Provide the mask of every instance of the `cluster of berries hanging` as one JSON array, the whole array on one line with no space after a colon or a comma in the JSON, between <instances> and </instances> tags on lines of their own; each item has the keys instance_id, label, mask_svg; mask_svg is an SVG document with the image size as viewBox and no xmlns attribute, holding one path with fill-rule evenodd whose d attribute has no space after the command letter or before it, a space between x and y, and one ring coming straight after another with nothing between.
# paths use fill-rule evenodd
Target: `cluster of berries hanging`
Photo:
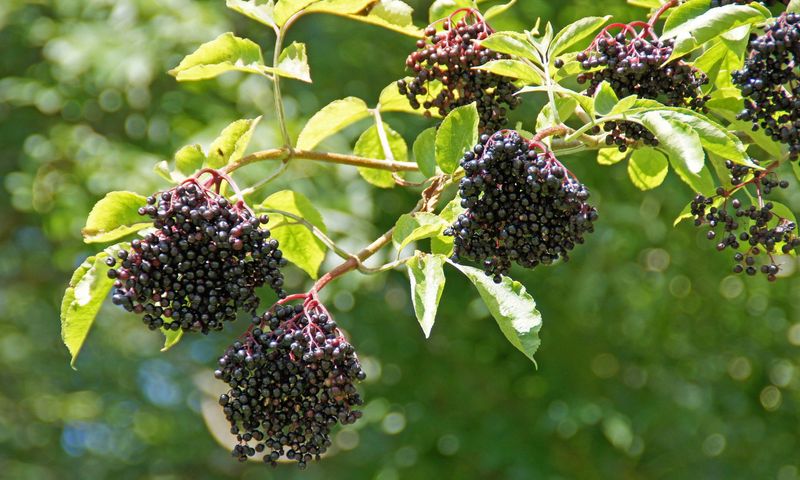
<instances>
[{"instance_id":1,"label":"cluster of berries hanging","mask_svg":"<svg viewBox=\"0 0 800 480\"><path fill-rule=\"evenodd\" d=\"M775 260L776 253L788 254L800 245L795 222L781 216L774 211L774 204L763 199L776 188L786 189L790 184L784 180L778 180L770 168L759 170L727 161L726 166L731 172L732 190L726 191L722 186L717 189L716 195L708 197L697 195L690 205L696 226L706 225L710 227L706 238L715 242L717 250L722 251L728 248L735 250L733 272L756 275L758 271L766 275L769 281L774 281L780 269ZM758 205L745 206L739 198L733 198L734 194L750 185L754 186Z\"/></svg>"},{"instance_id":2,"label":"cluster of berries hanging","mask_svg":"<svg viewBox=\"0 0 800 480\"><path fill-rule=\"evenodd\" d=\"M397 83L400 93L406 95L413 109L424 108L427 115L434 108L442 117L455 108L475 102L479 113L481 131L494 131L503 128L506 123L507 111L520 105L520 99L514 95L516 88L509 79L490 72L473 69L490 61L511 58L483 47L478 43L494 32L476 9L459 9L448 17L426 28L425 38L417 41L418 50L409 55L405 64L415 73L415 78L408 82L400 79ZM442 89L434 96L433 82L441 82ZM436 26L440 22L442 31L438 33Z\"/></svg>"},{"instance_id":3,"label":"cluster of berries hanging","mask_svg":"<svg viewBox=\"0 0 800 480\"><path fill-rule=\"evenodd\" d=\"M790 158L797 159L800 152L800 89L797 61L800 57L800 15L792 13L780 15L775 23L766 28L765 33L751 41L749 55L742 70L733 73L733 81L740 88L745 100L745 107L738 119L752 121L754 131L760 128L775 141L786 144L789 148Z\"/></svg>"},{"instance_id":4,"label":"cluster of berries hanging","mask_svg":"<svg viewBox=\"0 0 800 480\"><path fill-rule=\"evenodd\" d=\"M366 378L354 350L331 316L313 292L309 294L293 295L278 303L263 316L254 318L254 324L242 340L233 344L220 359L215 376L227 383L231 389L220 397L219 402L239 443L231 453L242 461L257 454L263 454L263 461L275 466L281 457L296 461L302 469L313 459L318 460L331 444L330 429L338 423L351 424L361 417L361 412L353 409L363 403L353 383ZM302 299L302 304L290 305L284 303Z\"/></svg>"},{"instance_id":5,"label":"cluster of berries hanging","mask_svg":"<svg viewBox=\"0 0 800 480\"><path fill-rule=\"evenodd\" d=\"M500 131L491 136L483 135L479 143L460 160L466 174L460 185L461 204L466 210L444 234L454 237L454 261L467 260L481 263L485 273L499 283L503 274L507 273L513 261L526 268L550 264L559 258L568 259L568 252L584 241L584 235L593 231L593 223L597 218L596 209L587 203L589 192L556 158L542 143L525 141L516 131Z\"/></svg>"},{"instance_id":6,"label":"cluster of berries hanging","mask_svg":"<svg viewBox=\"0 0 800 480\"><path fill-rule=\"evenodd\" d=\"M711 0L711 8L719 7L732 4L742 5L746 5L752 2L754 0ZM757 2L767 6L771 6L777 3L788 5L789 0L761 0Z\"/></svg>"},{"instance_id":7,"label":"cluster of berries hanging","mask_svg":"<svg viewBox=\"0 0 800 480\"><path fill-rule=\"evenodd\" d=\"M673 40L660 40L653 31L651 22L635 22L628 24L613 24L604 28L585 51L578 53L577 58L584 72L578 75L577 80L579 84L587 84L587 95L593 95L602 82L607 81L620 99L634 94L639 98L659 100L666 105L702 109L708 97L702 94L700 87L708 82L707 76L681 59L668 60L673 52ZM625 151L629 143L641 141L646 145L656 146L659 141L643 126L630 122L619 122L605 125L607 145L617 145L621 151ZM609 31L615 29L620 30L615 35Z\"/></svg>"},{"instance_id":8,"label":"cluster of berries hanging","mask_svg":"<svg viewBox=\"0 0 800 480\"><path fill-rule=\"evenodd\" d=\"M283 278L280 268L286 264L276 239L270 239L270 231L259 226L268 222L267 216L257 218L242 201L233 204L217 193L222 179L231 180L214 170L204 170L199 175L210 173L213 178L203 185L194 177L172 189L147 198L147 205L139 208L139 214L152 219L155 230L140 239L132 240L130 250L118 251L119 267L108 270L108 277L115 279L112 301L129 311L143 315L143 321L151 329L164 328L174 330L209 332L222 329L224 322L235 320L239 311L254 312L260 302L254 291L267 283L282 297ZM106 263L112 267L117 266L117 260L110 256ZM217 191L209 190L215 184Z\"/></svg>"}]
</instances>

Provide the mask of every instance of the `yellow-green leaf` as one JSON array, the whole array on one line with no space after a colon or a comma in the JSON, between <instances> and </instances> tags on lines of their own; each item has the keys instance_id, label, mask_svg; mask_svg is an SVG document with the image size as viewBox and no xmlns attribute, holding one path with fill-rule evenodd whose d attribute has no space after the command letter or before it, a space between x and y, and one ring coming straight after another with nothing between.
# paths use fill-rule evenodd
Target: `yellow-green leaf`
<instances>
[{"instance_id":1,"label":"yellow-green leaf","mask_svg":"<svg viewBox=\"0 0 800 480\"><path fill-rule=\"evenodd\" d=\"M112 241L148 227L151 223L147 218L138 214L138 209L146 205L146 198L136 193L127 191L117 191L109 193L102 199L95 204L87 219L85 227L81 230L85 243L96 243Z\"/></svg>"},{"instance_id":2,"label":"yellow-green leaf","mask_svg":"<svg viewBox=\"0 0 800 480\"><path fill-rule=\"evenodd\" d=\"M297 149L312 149L329 136L370 115L367 105L364 101L356 97L349 97L333 101L311 117L299 135L297 142Z\"/></svg>"},{"instance_id":3,"label":"yellow-green leaf","mask_svg":"<svg viewBox=\"0 0 800 480\"><path fill-rule=\"evenodd\" d=\"M230 71L239 71L251 73L264 73L264 65L262 53L260 47L250 40L237 37L229 32L221 35L215 39L202 45L194 52L186 56L177 67L168 72L179 81L192 81L212 78Z\"/></svg>"},{"instance_id":4,"label":"yellow-green leaf","mask_svg":"<svg viewBox=\"0 0 800 480\"><path fill-rule=\"evenodd\" d=\"M445 278L443 270L443 266L446 259L443 255L430 255L418 251L406 264L407 265L411 287L412 302L417 319L427 339L430 337L431 330L434 324L439 302L445 285Z\"/></svg>"},{"instance_id":5,"label":"yellow-green leaf","mask_svg":"<svg viewBox=\"0 0 800 480\"><path fill-rule=\"evenodd\" d=\"M641 190L649 190L657 187L662 183L666 176L668 171L668 160L663 154L652 148L643 148L635 150L628 164L628 174L633 184Z\"/></svg>"},{"instance_id":6,"label":"yellow-green leaf","mask_svg":"<svg viewBox=\"0 0 800 480\"><path fill-rule=\"evenodd\" d=\"M252 137L253 133L261 118L260 116L254 119L243 119L235 121L229 125L222 131L217 139L211 144L206 162L206 166L213 168L220 168L230 163L240 159L244 154Z\"/></svg>"},{"instance_id":7,"label":"yellow-green leaf","mask_svg":"<svg viewBox=\"0 0 800 480\"><path fill-rule=\"evenodd\" d=\"M363 157L384 160L387 158L379 136L377 126L373 125L361 134L353 149L355 155ZM358 167L358 171L363 178L368 182L380 188L394 188L395 182L391 171L375 169L364 167ZM408 151L406 143L402 136L394 130L387 124L383 121L384 131L394 160L403 161L407 159Z\"/></svg>"}]
</instances>

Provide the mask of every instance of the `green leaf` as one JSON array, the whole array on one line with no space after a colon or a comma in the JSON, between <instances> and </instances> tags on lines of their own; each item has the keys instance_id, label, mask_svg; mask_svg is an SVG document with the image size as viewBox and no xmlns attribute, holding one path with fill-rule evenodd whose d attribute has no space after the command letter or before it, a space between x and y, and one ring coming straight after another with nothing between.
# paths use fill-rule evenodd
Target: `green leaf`
<instances>
[{"instance_id":1,"label":"green leaf","mask_svg":"<svg viewBox=\"0 0 800 480\"><path fill-rule=\"evenodd\" d=\"M526 58L535 62L536 64L541 65L541 59L537 51L524 34L507 31L502 31L494 33L480 42L481 46L493 50L497 52Z\"/></svg>"},{"instance_id":2,"label":"green leaf","mask_svg":"<svg viewBox=\"0 0 800 480\"><path fill-rule=\"evenodd\" d=\"M484 19L489 20L498 16L506 11L510 8L515 4L517 0L510 0L509 2L502 4L495 5L487 9L484 15Z\"/></svg>"},{"instance_id":3,"label":"green leaf","mask_svg":"<svg viewBox=\"0 0 800 480\"><path fill-rule=\"evenodd\" d=\"M657 187L665 180L668 170L668 161L666 157L657 150L650 148L643 148L634 151L628 164L628 174L633 184L641 190L649 190Z\"/></svg>"},{"instance_id":4,"label":"green leaf","mask_svg":"<svg viewBox=\"0 0 800 480\"><path fill-rule=\"evenodd\" d=\"M628 156L629 152L620 152L617 147L610 147L608 148L603 148L598 151L598 155L597 160L598 164L608 166L613 165L623 160Z\"/></svg>"},{"instance_id":5,"label":"green leaf","mask_svg":"<svg viewBox=\"0 0 800 480\"><path fill-rule=\"evenodd\" d=\"M111 268L104 263L106 259L122 249L127 248L127 244L117 244L106 249L93 256L86 259L74 272L62 300L60 317L62 339L71 354L71 365L74 369L76 360L103 302L113 286L114 280L108 277L107 272Z\"/></svg>"},{"instance_id":6,"label":"green leaf","mask_svg":"<svg viewBox=\"0 0 800 480\"><path fill-rule=\"evenodd\" d=\"M550 57L554 60L556 56L569 50L574 46L579 45L583 46L584 40L591 36L612 17L610 15L603 17L588 17L578 20L567 26L558 32L550 45L549 52Z\"/></svg>"},{"instance_id":7,"label":"green leaf","mask_svg":"<svg viewBox=\"0 0 800 480\"><path fill-rule=\"evenodd\" d=\"M461 201L460 197L456 197L445 205L445 206L439 214L439 217L443 219L447 224L451 224L455 222L459 215L463 213L465 210L461 205Z\"/></svg>"},{"instance_id":8,"label":"green leaf","mask_svg":"<svg viewBox=\"0 0 800 480\"><path fill-rule=\"evenodd\" d=\"M184 177L189 177L202 168L206 158L199 144L185 146L176 152L174 157L176 170Z\"/></svg>"},{"instance_id":9,"label":"green leaf","mask_svg":"<svg viewBox=\"0 0 800 480\"><path fill-rule=\"evenodd\" d=\"M452 255L454 242L454 237L439 234L431 238L431 249L432 253L448 256ZM456 220L465 210L461 205L460 197L456 197L445 206L439 214L439 217L444 220L448 226L453 224Z\"/></svg>"},{"instance_id":10,"label":"green leaf","mask_svg":"<svg viewBox=\"0 0 800 480\"><path fill-rule=\"evenodd\" d=\"M445 278L443 270L443 266L446 259L443 255L429 255L417 251L415 255L406 263L410 279L413 307L419 323L422 328L426 338L430 337L431 330L434 324L438 306L445 284Z\"/></svg>"},{"instance_id":11,"label":"green leaf","mask_svg":"<svg viewBox=\"0 0 800 480\"><path fill-rule=\"evenodd\" d=\"M748 5L739 5L733 4L709 9L707 0L690 0L675 9L666 22L661 38L665 39L674 38L676 44L670 59L679 58L691 52L706 42L732 29L746 24L761 23L771 16L766 8L756 3Z\"/></svg>"},{"instance_id":12,"label":"green leaf","mask_svg":"<svg viewBox=\"0 0 800 480\"><path fill-rule=\"evenodd\" d=\"M709 85L703 88L708 92L715 86L721 88L732 87L731 78L731 73L741 68L744 62L744 57L749 41L750 25L745 25L725 33L711 43L699 57L692 64L698 69L706 73L709 79Z\"/></svg>"},{"instance_id":13,"label":"green leaf","mask_svg":"<svg viewBox=\"0 0 800 480\"><path fill-rule=\"evenodd\" d=\"M543 80L539 73L531 66L521 61L517 60L506 59L504 60L494 60L473 68L474 69L491 72L497 75L504 76L523 81L526 84L530 84L543 85Z\"/></svg>"},{"instance_id":14,"label":"green leaf","mask_svg":"<svg viewBox=\"0 0 800 480\"><path fill-rule=\"evenodd\" d=\"M380 94L378 107L381 112L403 112L418 115L424 115L425 109L412 109L407 97L399 92L396 81L385 87ZM436 97L442 89L442 84L438 81L429 82L427 86L429 96ZM436 108L429 110L431 117L436 118L441 118ZM406 76L405 80L409 82L413 79Z\"/></svg>"},{"instance_id":15,"label":"green leaf","mask_svg":"<svg viewBox=\"0 0 800 480\"><path fill-rule=\"evenodd\" d=\"M209 152L206 161L206 166L210 168L220 168L232 162L239 160L244 154L252 137L253 133L261 118L261 116L254 119L244 119L236 120L226 127L214 141L209 148Z\"/></svg>"},{"instance_id":16,"label":"green leaf","mask_svg":"<svg viewBox=\"0 0 800 480\"><path fill-rule=\"evenodd\" d=\"M93 207L81 232L86 243L98 243L112 241L148 227L151 222L138 214L138 209L146 205L146 197L127 191L115 191L109 193Z\"/></svg>"},{"instance_id":17,"label":"green leaf","mask_svg":"<svg viewBox=\"0 0 800 480\"><path fill-rule=\"evenodd\" d=\"M793 12L795 13L800 12L800 0L791 0L787 6L786 9L787 12Z\"/></svg>"},{"instance_id":18,"label":"green leaf","mask_svg":"<svg viewBox=\"0 0 800 480\"><path fill-rule=\"evenodd\" d=\"M367 10L362 10L358 14L346 15L347 18L378 26L417 38L423 37L423 31L414 26L412 16L413 12L413 8L400 0L378 0L371 2L372 7Z\"/></svg>"},{"instance_id":19,"label":"green leaf","mask_svg":"<svg viewBox=\"0 0 800 480\"><path fill-rule=\"evenodd\" d=\"M323 0L315 3L306 8L305 13L311 13L315 12L320 13L326 13L343 16L354 15L365 10L376 1L374 0Z\"/></svg>"},{"instance_id":20,"label":"green leaf","mask_svg":"<svg viewBox=\"0 0 800 480\"><path fill-rule=\"evenodd\" d=\"M463 154L474 147L478 139L478 131L479 117L475 103L453 109L445 118L436 135L435 149L436 153L436 162L444 173L453 173L458 167Z\"/></svg>"},{"instance_id":21,"label":"green leaf","mask_svg":"<svg viewBox=\"0 0 800 480\"><path fill-rule=\"evenodd\" d=\"M555 100L556 105L559 116L560 122L557 122L552 112L552 105L548 102L543 106L537 118L536 127L536 131L567 121L573 114L578 105L577 101L572 97L556 97Z\"/></svg>"},{"instance_id":22,"label":"green leaf","mask_svg":"<svg viewBox=\"0 0 800 480\"><path fill-rule=\"evenodd\" d=\"M595 117L594 106L594 102L593 98L560 86L556 84L551 86L554 93L570 97L576 100L583 110L591 117ZM517 92L518 94L536 92L547 92L548 88L545 86L527 86L522 88Z\"/></svg>"},{"instance_id":23,"label":"green leaf","mask_svg":"<svg viewBox=\"0 0 800 480\"><path fill-rule=\"evenodd\" d=\"M450 225L447 222L437 215L427 212L418 212L413 214L405 214L399 217L395 225L392 240L396 249L400 252L412 242L438 235Z\"/></svg>"},{"instance_id":24,"label":"green leaf","mask_svg":"<svg viewBox=\"0 0 800 480\"><path fill-rule=\"evenodd\" d=\"M502 276L502 282L498 284L488 277L479 269L450 262L449 263L466 275L475 286L502 332L511 344L535 363L534 356L541 342L538 335L542 322L541 314L537 311L535 301L527 292L523 285L506 276Z\"/></svg>"},{"instance_id":25,"label":"green leaf","mask_svg":"<svg viewBox=\"0 0 800 480\"><path fill-rule=\"evenodd\" d=\"M274 18L274 12L275 2L272 0L267 1L259 0L226 0L226 6L231 9L250 18L274 29L277 28Z\"/></svg>"},{"instance_id":26,"label":"green leaf","mask_svg":"<svg viewBox=\"0 0 800 480\"><path fill-rule=\"evenodd\" d=\"M306 82L311 83L310 71L307 57L305 43L294 42L285 48L280 54L277 66L273 69L275 73L284 77L297 79Z\"/></svg>"},{"instance_id":27,"label":"green leaf","mask_svg":"<svg viewBox=\"0 0 800 480\"><path fill-rule=\"evenodd\" d=\"M614 115L626 113L636 105L638 99L635 95L631 95L620 100L614 106L608 113L608 115Z\"/></svg>"},{"instance_id":28,"label":"green leaf","mask_svg":"<svg viewBox=\"0 0 800 480\"><path fill-rule=\"evenodd\" d=\"M662 0L626 0L629 5L641 7L651 9L655 9L659 8L662 4Z\"/></svg>"},{"instance_id":29,"label":"green leaf","mask_svg":"<svg viewBox=\"0 0 800 480\"><path fill-rule=\"evenodd\" d=\"M265 68L260 47L250 40L237 37L230 32L220 35L215 39L202 45L193 53L185 57L178 66L168 72L179 81L192 81L212 78L230 71L239 71L251 73L263 73Z\"/></svg>"},{"instance_id":30,"label":"green leaf","mask_svg":"<svg viewBox=\"0 0 800 480\"><path fill-rule=\"evenodd\" d=\"M663 116L661 111L648 111L638 117L643 125L654 134L659 141L661 149L667 152L671 159L677 160L684 164L690 173L697 173L702 169L705 161L705 156L699 135L687 125L675 119Z\"/></svg>"},{"instance_id":31,"label":"green leaf","mask_svg":"<svg viewBox=\"0 0 800 480\"><path fill-rule=\"evenodd\" d=\"M668 157L670 164L680 179L692 189L696 193L701 193L707 196L712 195L716 188L714 180L708 168L704 166L698 173L693 173L689 171L684 162L680 159L670 155Z\"/></svg>"},{"instance_id":32,"label":"green leaf","mask_svg":"<svg viewBox=\"0 0 800 480\"><path fill-rule=\"evenodd\" d=\"M437 0L433 2L429 8L429 16L428 14L429 24L432 24L439 20L444 19L457 10L461 8L477 8L476 2L473 0Z\"/></svg>"},{"instance_id":33,"label":"green leaf","mask_svg":"<svg viewBox=\"0 0 800 480\"><path fill-rule=\"evenodd\" d=\"M273 14L275 23L280 27L284 25L292 16L303 10L308 6L319 0L278 0L274 7L274 11Z\"/></svg>"},{"instance_id":34,"label":"green leaf","mask_svg":"<svg viewBox=\"0 0 800 480\"><path fill-rule=\"evenodd\" d=\"M379 136L377 125L374 125L361 134L354 147L354 155L370 158L383 160L387 158ZM363 178L371 184L381 188L394 188L395 182L391 171L375 169L364 167L358 167L358 171ZM403 161L407 159L408 151L406 143L402 136L390 127L386 122L382 122L388 143L392 153L394 160Z\"/></svg>"},{"instance_id":35,"label":"green leaf","mask_svg":"<svg viewBox=\"0 0 800 480\"><path fill-rule=\"evenodd\" d=\"M296 148L304 150L312 149L319 144L322 140L352 124L370 115L367 105L364 101L356 97L349 97L333 101L311 117L299 135Z\"/></svg>"},{"instance_id":36,"label":"green leaf","mask_svg":"<svg viewBox=\"0 0 800 480\"><path fill-rule=\"evenodd\" d=\"M161 330L165 338L164 344L160 352L166 352L174 346L181 340L184 333L182 329L174 330L168 330L162 327Z\"/></svg>"},{"instance_id":37,"label":"green leaf","mask_svg":"<svg viewBox=\"0 0 800 480\"><path fill-rule=\"evenodd\" d=\"M152 170L163 179L170 183L179 183L182 179L180 174L171 171L169 164L165 159L165 161L161 161L155 164Z\"/></svg>"},{"instance_id":38,"label":"green leaf","mask_svg":"<svg viewBox=\"0 0 800 480\"><path fill-rule=\"evenodd\" d=\"M419 134L414 143L412 148L416 162L419 167L421 173L427 177L432 177L436 172L436 160L435 149L436 127L430 127Z\"/></svg>"},{"instance_id":39,"label":"green leaf","mask_svg":"<svg viewBox=\"0 0 800 480\"><path fill-rule=\"evenodd\" d=\"M326 245L320 240L305 226L288 217L274 212L269 212L270 221L268 225L272 236L279 241L280 247L284 255L289 261L305 271L311 278L317 278L319 268L325 258L326 250ZM298 192L288 190L284 190L272 194L258 206L263 209L279 210L299 216L319 229L324 233L328 233L322 216L307 197Z\"/></svg>"},{"instance_id":40,"label":"green leaf","mask_svg":"<svg viewBox=\"0 0 800 480\"><path fill-rule=\"evenodd\" d=\"M607 81L603 81L599 86L594 96L594 110L601 115L608 115L618 103L619 99L609 83Z\"/></svg>"}]
</instances>

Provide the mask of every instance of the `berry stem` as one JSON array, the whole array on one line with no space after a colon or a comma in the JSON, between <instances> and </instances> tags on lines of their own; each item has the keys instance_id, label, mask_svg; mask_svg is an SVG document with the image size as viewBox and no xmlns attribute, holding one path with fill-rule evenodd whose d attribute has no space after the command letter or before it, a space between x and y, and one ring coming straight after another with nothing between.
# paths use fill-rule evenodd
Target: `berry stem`
<instances>
[{"instance_id":1,"label":"berry stem","mask_svg":"<svg viewBox=\"0 0 800 480\"><path fill-rule=\"evenodd\" d=\"M244 166L261 161L276 160L287 161L293 159L302 159L318 161L328 163L341 164L396 172L403 171L418 171L418 165L413 162L389 161L336 153L284 148L265 150L248 155L224 167L221 172L230 173Z\"/></svg>"},{"instance_id":2,"label":"berry stem","mask_svg":"<svg viewBox=\"0 0 800 480\"><path fill-rule=\"evenodd\" d=\"M660 7L651 17L647 23L652 28L655 24L666 11L678 5L679 1L677 0L669 0Z\"/></svg>"},{"instance_id":3,"label":"berry stem","mask_svg":"<svg viewBox=\"0 0 800 480\"><path fill-rule=\"evenodd\" d=\"M566 134L569 130L569 128L562 124L548 127L537 132L534 136L531 141L534 143L540 143L544 139L551 136L558 135L562 135Z\"/></svg>"}]
</instances>

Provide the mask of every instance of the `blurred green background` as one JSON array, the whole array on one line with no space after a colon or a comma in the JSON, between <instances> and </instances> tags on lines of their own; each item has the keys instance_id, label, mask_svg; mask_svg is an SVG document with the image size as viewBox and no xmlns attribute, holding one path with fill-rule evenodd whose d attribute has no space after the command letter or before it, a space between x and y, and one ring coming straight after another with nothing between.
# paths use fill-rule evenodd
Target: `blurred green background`
<instances>
[{"instance_id":1,"label":"blurred green background","mask_svg":"<svg viewBox=\"0 0 800 480\"><path fill-rule=\"evenodd\" d=\"M74 372L59 335L59 303L71 271L96 248L83 244L79 231L91 206L109 190L124 189L147 193L167 186L151 170L185 143L209 143L230 120L266 114L252 149L278 145L269 83L236 73L202 83L178 84L165 72L198 45L229 29L260 42L268 55L273 33L225 8L223 0L5 0L0 3L0 201L3 223L0 241L0 479L205 479L220 478L391 479L465 478L552 479L749 478L791 480L800 476L800 274L767 286L765 279L730 276L731 261L689 224L672 229L672 221L692 193L672 177L656 191L641 193L629 184L624 165L598 167L591 155L562 158L592 190L601 216L596 232L567 264L512 273L531 290L544 317L538 370L505 341L467 280L451 270L433 336L426 342L413 315L404 271L370 277L347 275L323 294L359 350L370 379L361 388L367 401L365 419L333 436L337 452L306 471L237 463L207 429L220 427L212 394L221 387L210 375L217 358L244 323L212 336L187 338L168 353L159 353L161 337L143 328L138 318L104 306ZM408 37L338 18L315 15L300 20L288 38L307 42L314 85L284 81L291 133L297 135L305 119L332 100L354 94L374 104L382 87L404 74L403 61L415 42ZM322 210L332 235L353 250L384 230L415 203L416 189L377 190L360 181L353 169L324 167L299 160L269 191L292 187L309 195ZM530 27L539 15L560 27L581 16L609 13L624 21L646 15L623 2L523 0L493 23L497 29ZM397 114L384 118L410 140L427 124L421 118ZM242 185L269 174L274 165L258 164L236 173ZM322 148L345 151L365 124L328 141ZM531 129L540 98L533 96L515 116ZM287 272L290 289L306 289L310 281L296 269ZM419 24L424 24L429 1L412 1ZM800 211L800 188L783 201Z\"/></svg>"}]
</instances>

